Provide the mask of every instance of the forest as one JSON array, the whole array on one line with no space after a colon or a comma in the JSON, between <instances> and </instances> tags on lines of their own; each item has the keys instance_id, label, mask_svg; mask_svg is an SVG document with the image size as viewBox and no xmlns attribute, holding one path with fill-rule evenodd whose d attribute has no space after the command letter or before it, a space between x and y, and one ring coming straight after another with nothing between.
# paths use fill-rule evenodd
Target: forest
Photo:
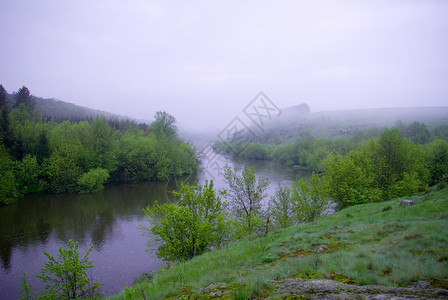
<instances>
[{"instance_id":1,"label":"forest","mask_svg":"<svg viewBox=\"0 0 448 300\"><path fill-rule=\"evenodd\" d=\"M136 182L160 180L167 180L172 176L179 176L196 172L199 167L193 147L180 139L177 134L174 117L166 112L158 111L152 124L140 124L128 119L104 118L87 115L83 117L79 114L72 116L71 121L67 116L61 117L41 116L36 109L38 99L24 86L11 95L0 84L0 174L0 205L11 204L28 194L40 192L57 193L88 193L102 190L105 183L122 182Z\"/></svg>"}]
</instances>

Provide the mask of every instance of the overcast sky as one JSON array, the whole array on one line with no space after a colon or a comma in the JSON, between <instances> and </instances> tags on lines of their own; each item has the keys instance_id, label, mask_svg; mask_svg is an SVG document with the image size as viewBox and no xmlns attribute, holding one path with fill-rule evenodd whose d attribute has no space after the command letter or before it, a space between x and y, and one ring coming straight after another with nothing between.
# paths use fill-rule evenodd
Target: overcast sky
<instances>
[{"instance_id":1,"label":"overcast sky","mask_svg":"<svg viewBox=\"0 0 448 300\"><path fill-rule=\"evenodd\" d=\"M448 1L357 1L168 1L126 0L0 0L0 82L10 93L25 85L37 96L59 99L81 105L130 116L139 119L151 119L157 110L165 110L175 116L181 126L211 128L223 126L241 111L261 90L280 108L307 102L314 111L356 108L448 105Z\"/></svg>"}]
</instances>

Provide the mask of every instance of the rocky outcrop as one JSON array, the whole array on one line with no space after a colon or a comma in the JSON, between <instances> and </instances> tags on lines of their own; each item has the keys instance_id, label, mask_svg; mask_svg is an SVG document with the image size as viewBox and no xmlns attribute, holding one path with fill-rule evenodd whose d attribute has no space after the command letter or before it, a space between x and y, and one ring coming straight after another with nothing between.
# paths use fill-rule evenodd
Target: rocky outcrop
<instances>
[{"instance_id":1,"label":"rocky outcrop","mask_svg":"<svg viewBox=\"0 0 448 300\"><path fill-rule=\"evenodd\" d=\"M324 279L313 279L290 278L279 281L275 281L271 283L276 287L276 293L283 299L448 299L448 289L429 288L430 284L426 282L420 282L413 286L404 288L376 286L360 286L345 284L337 281Z\"/></svg>"},{"instance_id":2,"label":"rocky outcrop","mask_svg":"<svg viewBox=\"0 0 448 300\"><path fill-rule=\"evenodd\" d=\"M448 278L443 280L421 281L415 283L409 287L388 287L372 285L359 286L350 284L345 284L335 280L321 279L287 278L282 280L272 281L265 288L250 299L283 299L287 300L296 299L346 299L344 300L354 299L359 300L364 299L379 300L392 299L396 300L403 299L448 299ZM188 288L180 295L169 299L179 300L190 299L235 299L235 293L239 286L235 284L216 283L197 290L192 290Z\"/></svg>"}]
</instances>

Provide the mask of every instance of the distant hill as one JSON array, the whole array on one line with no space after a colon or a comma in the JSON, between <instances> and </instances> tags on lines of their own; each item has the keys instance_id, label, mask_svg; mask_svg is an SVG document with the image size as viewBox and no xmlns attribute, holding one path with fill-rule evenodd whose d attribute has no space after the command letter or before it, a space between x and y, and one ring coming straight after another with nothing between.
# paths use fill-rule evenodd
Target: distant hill
<instances>
[{"instance_id":1,"label":"distant hill","mask_svg":"<svg viewBox=\"0 0 448 300\"><path fill-rule=\"evenodd\" d=\"M374 128L394 127L400 121L405 124L409 124L416 121L426 124L430 129L443 124L448 124L448 106L438 107L419 107L397 108L383 108L361 109L333 111L326 111L311 113L307 104L302 104L282 109L282 114L267 124L263 132L257 135L257 141L264 143L282 143L294 140L301 137L311 136L324 137L350 136L359 131Z\"/></svg>"},{"instance_id":2,"label":"distant hill","mask_svg":"<svg viewBox=\"0 0 448 300\"><path fill-rule=\"evenodd\" d=\"M41 116L46 119L53 119L57 121L66 120L87 120L99 117L101 117L108 120L112 119L123 120L130 120L130 118L121 115L110 113L105 111L88 108L52 98L47 99L34 96L36 101L35 111ZM7 101L10 107L11 105L12 107L14 94L8 94Z\"/></svg>"},{"instance_id":3,"label":"distant hill","mask_svg":"<svg viewBox=\"0 0 448 300\"><path fill-rule=\"evenodd\" d=\"M80 118L85 118L89 119L93 118L100 117L107 119L128 119L130 118L104 111L92 109L59 100L55 99L50 99L36 98L36 112L43 116L49 116L69 120L73 118L77 119Z\"/></svg>"}]
</instances>

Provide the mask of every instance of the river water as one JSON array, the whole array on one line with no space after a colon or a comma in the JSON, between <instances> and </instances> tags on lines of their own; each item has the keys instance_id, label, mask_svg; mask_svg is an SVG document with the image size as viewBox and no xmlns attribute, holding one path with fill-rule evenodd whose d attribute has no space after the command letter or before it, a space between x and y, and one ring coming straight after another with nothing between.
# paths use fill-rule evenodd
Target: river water
<instances>
[{"instance_id":1,"label":"river water","mask_svg":"<svg viewBox=\"0 0 448 300\"><path fill-rule=\"evenodd\" d=\"M44 250L55 256L59 247L67 247L68 240L79 241L82 256L93 243L94 249L89 256L96 266L88 272L94 280L104 283L101 290L105 296L119 293L126 285L132 285L134 278L145 272L150 272L156 269L163 263L153 254L146 252L146 239L137 227L144 222L143 208L157 200L161 202L172 201L172 190L177 189L182 181L203 183L213 178L216 188L225 188L225 183L217 168L205 166L199 173L182 178L177 178L167 182L156 182L133 184L116 184L107 186L103 191L89 195L70 194L54 195L41 194L28 197L13 205L0 207L0 299L18 299L21 288L21 278L25 272L29 282L39 291L44 286L33 276L39 273L47 260L43 253ZM233 166L256 165L258 175L266 176L272 181L267 194L271 195L278 184L289 185L297 177L308 177L310 172L297 170L270 162L247 160L233 160L220 156L220 164Z\"/></svg>"}]
</instances>

